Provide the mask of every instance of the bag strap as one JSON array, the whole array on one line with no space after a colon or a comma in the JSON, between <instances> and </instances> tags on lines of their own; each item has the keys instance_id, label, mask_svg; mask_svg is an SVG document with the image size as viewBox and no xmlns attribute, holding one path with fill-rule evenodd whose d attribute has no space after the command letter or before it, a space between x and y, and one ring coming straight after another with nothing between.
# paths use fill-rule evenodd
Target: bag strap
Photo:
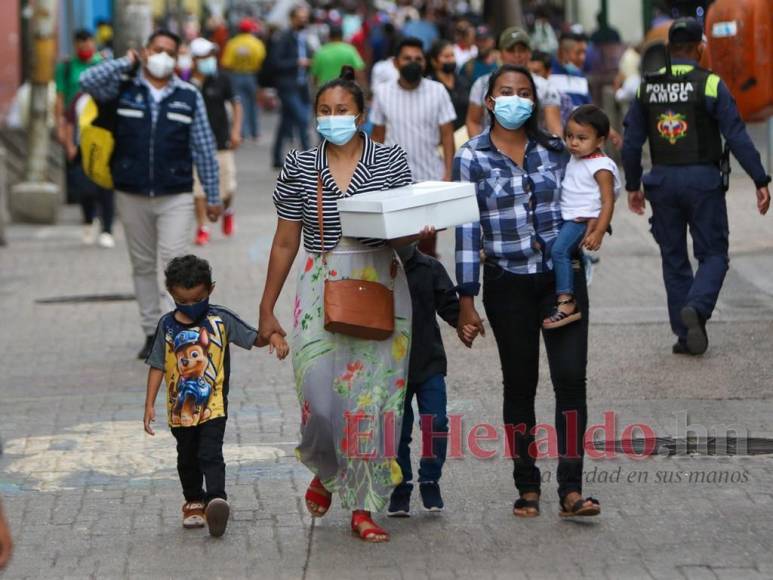
<instances>
[{"instance_id":1,"label":"bag strap","mask_svg":"<svg viewBox=\"0 0 773 580\"><path fill-rule=\"evenodd\" d=\"M324 235L323 202L323 185L320 171L317 173L317 211L318 225L320 237L320 244L323 264L325 267L325 275L327 279L327 265L326 254L324 246Z\"/></svg>"},{"instance_id":2,"label":"bag strap","mask_svg":"<svg viewBox=\"0 0 773 580\"><path fill-rule=\"evenodd\" d=\"M327 280L328 274L326 254L324 247L324 235L323 202L323 184L320 172L317 172L317 192L316 196L317 214L318 226L320 234L320 241L322 260L325 272L325 277ZM394 257L390 267L390 276L393 280L396 278L399 265Z\"/></svg>"}]
</instances>

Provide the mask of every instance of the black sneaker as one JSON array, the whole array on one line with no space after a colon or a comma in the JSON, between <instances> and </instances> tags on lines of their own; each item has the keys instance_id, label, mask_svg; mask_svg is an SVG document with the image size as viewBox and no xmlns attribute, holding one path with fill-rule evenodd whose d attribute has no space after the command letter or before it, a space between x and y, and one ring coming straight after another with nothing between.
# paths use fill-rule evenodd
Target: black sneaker
<instances>
[{"instance_id":1,"label":"black sneaker","mask_svg":"<svg viewBox=\"0 0 773 580\"><path fill-rule=\"evenodd\" d=\"M219 498L215 498L208 502L205 511L206 520L209 530L209 534L214 537L219 537L223 535L226 529L230 512L230 506L226 500Z\"/></svg>"},{"instance_id":2,"label":"black sneaker","mask_svg":"<svg viewBox=\"0 0 773 580\"><path fill-rule=\"evenodd\" d=\"M434 512L441 512L444 508L444 503L441 496L439 484L435 481L430 483L420 483L420 493L424 507L427 511Z\"/></svg>"},{"instance_id":3,"label":"black sneaker","mask_svg":"<svg viewBox=\"0 0 773 580\"><path fill-rule=\"evenodd\" d=\"M680 339L673 345L672 350L672 354L683 355L689 355L691 354L687 346L686 342Z\"/></svg>"},{"instance_id":4,"label":"black sneaker","mask_svg":"<svg viewBox=\"0 0 773 580\"><path fill-rule=\"evenodd\" d=\"M705 329L706 321L694 307L690 306L685 306L680 313L682 321L687 328L686 346L691 355L701 355L706 352L708 345L708 337Z\"/></svg>"},{"instance_id":5,"label":"black sneaker","mask_svg":"<svg viewBox=\"0 0 773 580\"><path fill-rule=\"evenodd\" d=\"M145 344L139 352L137 358L141 360L146 360L151 353L154 341L154 335L150 335L146 337Z\"/></svg>"},{"instance_id":6,"label":"black sneaker","mask_svg":"<svg viewBox=\"0 0 773 580\"><path fill-rule=\"evenodd\" d=\"M387 512L387 516L392 517L410 517L410 500L412 489L412 485L402 484L395 488L391 495L389 506Z\"/></svg>"}]
</instances>

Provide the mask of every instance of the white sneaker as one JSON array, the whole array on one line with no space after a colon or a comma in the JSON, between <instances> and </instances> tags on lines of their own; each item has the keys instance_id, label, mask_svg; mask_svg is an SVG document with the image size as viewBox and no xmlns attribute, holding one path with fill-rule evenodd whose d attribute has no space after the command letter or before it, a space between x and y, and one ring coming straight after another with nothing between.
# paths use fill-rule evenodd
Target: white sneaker
<instances>
[{"instance_id":1,"label":"white sneaker","mask_svg":"<svg viewBox=\"0 0 773 580\"><path fill-rule=\"evenodd\" d=\"M83 244L88 245L92 245L97 241L97 237L96 222L91 224L87 224L83 226L82 235L82 240Z\"/></svg>"},{"instance_id":2,"label":"white sneaker","mask_svg":"<svg viewBox=\"0 0 773 580\"><path fill-rule=\"evenodd\" d=\"M115 247L115 242L113 237L110 233L104 232L99 235L97 239L97 243L101 248L110 249Z\"/></svg>"}]
</instances>

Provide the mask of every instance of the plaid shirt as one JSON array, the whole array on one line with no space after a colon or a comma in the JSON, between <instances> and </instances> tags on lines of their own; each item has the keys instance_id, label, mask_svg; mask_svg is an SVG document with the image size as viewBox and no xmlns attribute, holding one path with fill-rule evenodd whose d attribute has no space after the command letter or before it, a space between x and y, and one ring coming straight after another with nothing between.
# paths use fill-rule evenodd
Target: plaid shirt
<instances>
[{"instance_id":1,"label":"plaid shirt","mask_svg":"<svg viewBox=\"0 0 773 580\"><path fill-rule=\"evenodd\" d=\"M480 250L482 244L487 261L515 274L532 274L551 270L550 250L562 223L560 204L560 186L569 157L560 141L556 139L557 151L550 150L530 140L526 148L523 168L519 167L508 157L495 148L488 130L465 144L456 154L453 166L453 181L475 182L481 222L462 225L456 228L456 271L459 294L464 295L477 295L480 289Z\"/></svg>"},{"instance_id":2,"label":"plaid shirt","mask_svg":"<svg viewBox=\"0 0 773 580\"><path fill-rule=\"evenodd\" d=\"M196 91L196 106L190 131L190 142L192 157L209 204L216 205L220 203L219 188L219 169L216 156L216 145L209 123L205 103L198 89L174 75L162 90L161 98L158 102L150 96L149 101L153 123L155 124L160 107L160 102L167 98L176 88ZM118 98L121 82L132 67L128 57L118 59L110 60L92 67L84 72L80 78L81 87L97 101L103 102ZM138 74L134 79L134 83L150 86L144 74Z\"/></svg>"}]
</instances>

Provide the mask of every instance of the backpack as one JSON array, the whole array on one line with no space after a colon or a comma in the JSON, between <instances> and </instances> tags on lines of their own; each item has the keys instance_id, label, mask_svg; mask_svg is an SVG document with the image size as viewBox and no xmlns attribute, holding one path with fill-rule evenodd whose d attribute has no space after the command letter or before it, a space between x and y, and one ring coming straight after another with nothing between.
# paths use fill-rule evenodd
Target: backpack
<instances>
[{"instance_id":1,"label":"backpack","mask_svg":"<svg viewBox=\"0 0 773 580\"><path fill-rule=\"evenodd\" d=\"M110 161L115 147L114 132L117 100L99 104L89 96L77 120L80 138L79 146L82 166L84 172L88 178L99 186L106 189L113 189L113 182L110 167Z\"/></svg>"},{"instance_id":2,"label":"backpack","mask_svg":"<svg viewBox=\"0 0 773 580\"><path fill-rule=\"evenodd\" d=\"M82 166L84 172L89 179L101 187L107 189L113 189L113 181L110 166L111 159L115 146L114 132L115 132L118 103L121 94L132 82L138 68L137 65L121 82L116 98L103 102L98 102L90 96L77 118L80 138L79 146Z\"/></svg>"}]
</instances>

